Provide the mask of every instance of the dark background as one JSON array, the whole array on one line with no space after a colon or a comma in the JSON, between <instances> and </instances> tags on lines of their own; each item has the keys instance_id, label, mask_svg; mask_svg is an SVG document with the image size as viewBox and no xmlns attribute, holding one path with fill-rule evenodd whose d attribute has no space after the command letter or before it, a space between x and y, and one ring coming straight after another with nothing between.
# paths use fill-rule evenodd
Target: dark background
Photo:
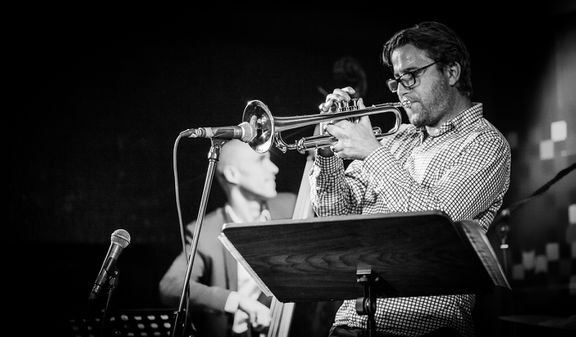
<instances>
[{"instance_id":1,"label":"dark background","mask_svg":"<svg viewBox=\"0 0 576 337\"><path fill-rule=\"evenodd\" d=\"M19 19L7 32L9 62L4 63L10 80L9 101L15 103L5 113L4 129L7 136L8 233L3 238L10 260L6 291L16 315L26 322L20 325L23 333L32 328L48 329L54 322L85 313L88 295L110 243L110 233L121 227L131 234L131 243L119 260L120 278L112 303L114 308L158 308L157 282L175 255L181 251L173 169L174 143L179 132L190 127L239 125L246 102L256 98L268 104L274 116L314 115L324 96L317 87L333 90L332 63L345 54L359 59L368 74L368 89L365 100L369 105L397 100L385 87L385 80L392 74L380 64L381 45L397 30L425 20L441 21L452 27L467 44L472 56L474 100L484 102L485 116L505 134L514 133L522 140L530 128L525 114L533 109L528 99L543 88L536 79L546 71L545 62L554 51L554 36L574 29L574 6L565 0L529 7L507 9L481 3L407 8L399 5L355 11L256 11L242 10L212 11L190 10L170 14L140 15L132 11L121 15L113 9L98 11L14 13ZM184 222L192 221L197 214L208 163L209 141L184 139L176 149L179 189ZM272 158L280 168L277 190L297 193L306 157L297 153L282 154L274 148ZM500 325L492 316L517 305L497 294L486 302L486 324ZM526 195L521 176L514 171L507 203ZM223 193L214 185L208 205L208 212L223 203ZM525 313L567 315L570 311L568 302L547 311ZM309 136L311 130L293 130L287 137ZM527 311L543 305L528 302ZM573 304L573 296L562 298Z\"/></svg>"}]
</instances>

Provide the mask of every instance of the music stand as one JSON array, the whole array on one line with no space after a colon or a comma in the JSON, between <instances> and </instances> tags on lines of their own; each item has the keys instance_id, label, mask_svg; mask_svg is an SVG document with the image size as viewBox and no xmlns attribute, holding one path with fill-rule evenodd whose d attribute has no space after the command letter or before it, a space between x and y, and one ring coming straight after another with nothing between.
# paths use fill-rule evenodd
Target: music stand
<instances>
[{"instance_id":1,"label":"music stand","mask_svg":"<svg viewBox=\"0 0 576 337\"><path fill-rule=\"evenodd\" d=\"M369 289L374 297L400 297L479 293L493 290L494 286L511 288L485 235L473 221L452 222L445 213L438 211L322 217L299 220L277 220L255 223L224 223L219 239L238 262L242 264L255 280L266 295L275 297L281 302L299 302L362 299L366 294L366 284L358 285L363 277L370 275Z\"/></svg>"},{"instance_id":2,"label":"music stand","mask_svg":"<svg viewBox=\"0 0 576 337\"><path fill-rule=\"evenodd\" d=\"M97 336L102 337L122 337L145 336L166 337L170 336L175 313L173 310L165 309L153 309L131 310L127 309L118 311L111 314L107 319L105 332L104 336L99 335L98 332L102 323L100 315L96 316L77 317L69 319L69 330L66 336L83 337Z\"/></svg>"}]
</instances>

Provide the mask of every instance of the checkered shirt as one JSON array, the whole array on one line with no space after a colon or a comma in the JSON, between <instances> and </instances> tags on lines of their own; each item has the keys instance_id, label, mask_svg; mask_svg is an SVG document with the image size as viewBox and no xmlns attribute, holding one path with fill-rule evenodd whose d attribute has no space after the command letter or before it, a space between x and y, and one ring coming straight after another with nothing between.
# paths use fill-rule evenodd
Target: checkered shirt
<instances>
[{"instance_id":1,"label":"checkered shirt","mask_svg":"<svg viewBox=\"0 0 576 337\"><path fill-rule=\"evenodd\" d=\"M312 206L318 216L325 216L438 210L443 211L454 221L474 219L486 232L502 202L509 185L511 155L508 142L498 130L482 116L482 104L478 103L441 125L438 135L428 135L424 127L418 128L410 124L403 124L396 134L385 137L379 142L383 145L361 161L353 161L345 168L343 160L335 156L329 157L316 156L315 163L310 173ZM473 294L417 297L379 298L375 315L376 331L401 336L419 336L442 327L453 327L463 336L472 336L474 330L472 314L475 298ZM366 329L368 316L356 314L355 300L346 300L337 312L334 324Z\"/></svg>"}]
</instances>

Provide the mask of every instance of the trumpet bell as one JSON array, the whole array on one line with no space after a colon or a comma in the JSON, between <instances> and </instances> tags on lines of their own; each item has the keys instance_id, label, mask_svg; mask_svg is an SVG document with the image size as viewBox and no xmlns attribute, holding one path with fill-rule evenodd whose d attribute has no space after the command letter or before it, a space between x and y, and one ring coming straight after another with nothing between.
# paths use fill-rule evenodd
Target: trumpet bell
<instances>
[{"instance_id":1,"label":"trumpet bell","mask_svg":"<svg viewBox=\"0 0 576 337\"><path fill-rule=\"evenodd\" d=\"M244 110L242 121L249 123L256 131L256 136L249 143L253 150L259 153L263 153L268 152L274 139L275 127L274 119L268 107L262 102L258 100L250 100L247 104Z\"/></svg>"}]
</instances>

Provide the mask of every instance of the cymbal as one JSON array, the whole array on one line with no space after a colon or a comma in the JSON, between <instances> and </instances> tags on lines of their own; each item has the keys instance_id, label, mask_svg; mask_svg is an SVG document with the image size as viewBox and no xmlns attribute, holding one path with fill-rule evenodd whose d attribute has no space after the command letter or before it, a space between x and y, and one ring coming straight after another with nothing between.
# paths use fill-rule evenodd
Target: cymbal
<instances>
[{"instance_id":1,"label":"cymbal","mask_svg":"<svg viewBox=\"0 0 576 337\"><path fill-rule=\"evenodd\" d=\"M518 323L536 326L562 329L571 330L576 330L576 314L568 317L562 317L539 315L510 315L508 316L500 316L499 319L510 322L514 323Z\"/></svg>"}]
</instances>

